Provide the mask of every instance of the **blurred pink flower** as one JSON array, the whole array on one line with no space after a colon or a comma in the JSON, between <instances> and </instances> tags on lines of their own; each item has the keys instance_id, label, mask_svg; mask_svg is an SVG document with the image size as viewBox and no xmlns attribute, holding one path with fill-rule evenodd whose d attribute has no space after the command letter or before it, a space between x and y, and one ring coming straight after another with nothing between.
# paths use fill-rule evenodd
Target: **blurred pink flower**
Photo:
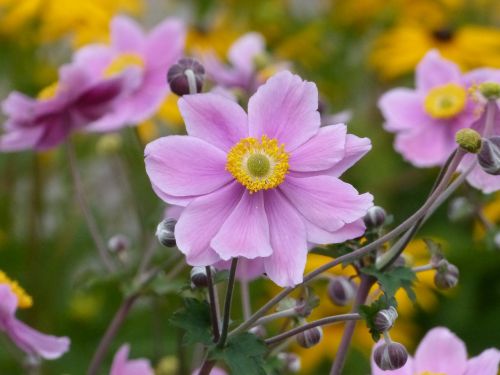
<instances>
[{"instance_id":1,"label":"blurred pink flower","mask_svg":"<svg viewBox=\"0 0 500 375\"><path fill-rule=\"evenodd\" d=\"M149 361L145 359L141 359L129 360L128 357L130 348L128 344L123 344L120 348L114 357L110 373L110 375L154 375L154 370L150 365Z\"/></svg>"},{"instance_id":2,"label":"blurred pink flower","mask_svg":"<svg viewBox=\"0 0 500 375\"><path fill-rule=\"evenodd\" d=\"M235 41L229 49L227 58L230 64L225 63L212 53L205 55L203 59L204 65L208 76L219 85L226 88L238 88L244 90L249 93L253 93L261 82L258 81L257 70L257 58L266 54L264 37L260 34L255 32L251 32L245 34Z\"/></svg>"},{"instance_id":3,"label":"blurred pink flower","mask_svg":"<svg viewBox=\"0 0 500 375\"><path fill-rule=\"evenodd\" d=\"M66 337L57 337L44 334L33 329L17 319L15 316L18 304L17 296L11 291L10 286L4 284L0 284L0 331L4 331L16 345L25 352L31 355L36 355L46 359L57 359L69 350L70 340Z\"/></svg>"},{"instance_id":4,"label":"blurred pink flower","mask_svg":"<svg viewBox=\"0 0 500 375\"><path fill-rule=\"evenodd\" d=\"M61 67L58 83L42 93L40 99L33 99L17 92L12 92L2 104L3 112L9 117L4 125L5 134L0 137L0 150L5 152L31 149L44 150L57 146L65 140L71 132L82 128L106 114L117 100L125 93L132 79L130 75L113 77L109 79L95 77L79 67L72 65Z\"/></svg>"},{"instance_id":5,"label":"blurred pink flower","mask_svg":"<svg viewBox=\"0 0 500 375\"><path fill-rule=\"evenodd\" d=\"M227 375L227 372L217 367L215 367L210 371L210 375ZM192 372L192 375L199 375L199 370L200 372L201 368L199 368Z\"/></svg>"},{"instance_id":6,"label":"blurred pink flower","mask_svg":"<svg viewBox=\"0 0 500 375\"><path fill-rule=\"evenodd\" d=\"M407 363L402 368L392 371L382 371L373 361L373 354L372 357L372 375L413 375L418 374L469 375L497 375L500 358L500 351L493 348L485 350L479 355L468 360L466 348L463 342L455 335L446 328L442 327L436 327L428 332L419 344L414 358L409 357Z\"/></svg>"},{"instance_id":7,"label":"blurred pink flower","mask_svg":"<svg viewBox=\"0 0 500 375\"><path fill-rule=\"evenodd\" d=\"M302 281L309 243L336 243L363 235L365 228L361 219L372 204L373 197L369 194L360 194L350 185L340 180L340 175L362 157L371 147L370 140L347 134L346 125L333 125L320 128L320 116L317 111L318 95L316 85L286 71L276 74L251 97L248 106L248 116L238 104L219 95L209 93L185 96L178 102L189 135L163 137L148 144L145 151L146 170L156 193L167 203L185 206L175 229L177 245L185 255L189 264L202 266L237 257L249 259L261 258L266 274L277 284L283 286L294 285Z\"/></svg>"},{"instance_id":8,"label":"blurred pink flower","mask_svg":"<svg viewBox=\"0 0 500 375\"><path fill-rule=\"evenodd\" d=\"M113 130L128 125L134 125L145 120L153 115L164 100L168 92L168 86L166 82L166 74L170 66L174 64L181 56L184 47L185 37L185 31L183 23L176 19L167 19L158 25L146 35L136 22L126 16L116 16L111 23L111 45L95 44L83 47L74 56L75 63L81 66L97 77L109 77L119 74L125 70L132 70L136 72L137 78L134 88L130 94L114 106L111 112L91 125L88 130L101 132Z\"/></svg>"},{"instance_id":9,"label":"blurred pink flower","mask_svg":"<svg viewBox=\"0 0 500 375\"><path fill-rule=\"evenodd\" d=\"M432 51L426 54L416 69L416 89L398 88L391 90L382 96L378 104L385 119L385 129L396 134L394 147L408 161L418 167L429 167L443 164L451 153L456 148L455 133L461 128L470 127L477 118L479 113L473 100L468 97L467 84L457 65L441 57L437 51Z\"/></svg>"}]
</instances>

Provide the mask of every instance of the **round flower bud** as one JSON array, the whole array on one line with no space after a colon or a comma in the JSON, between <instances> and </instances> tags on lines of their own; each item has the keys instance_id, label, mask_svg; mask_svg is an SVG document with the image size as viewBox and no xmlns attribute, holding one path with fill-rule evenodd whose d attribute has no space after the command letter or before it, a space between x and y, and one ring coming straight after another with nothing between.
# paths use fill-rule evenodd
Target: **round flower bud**
<instances>
[{"instance_id":1,"label":"round flower bud","mask_svg":"<svg viewBox=\"0 0 500 375\"><path fill-rule=\"evenodd\" d=\"M478 155L478 160L479 164L483 170L487 173L491 175L500 175L500 136L495 136L485 139L483 139L483 143L480 151Z\"/></svg>"},{"instance_id":2,"label":"round flower bud","mask_svg":"<svg viewBox=\"0 0 500 375\"><path fill-rule=\"evenodd\" d=\"M158 224L156 232L156 236L161 244L166 247L175 247L176 243L174 231L175 230L176 220L172 218L167 218Z\"/></svg>"},{"instance_id":3,"label":"round flower bud","mask_svg":"<svg viewBox=\"0 0 500 375\"><path fill-rule=\"evenodd\" d=\"M183 58L169 68L167 75L167 80L171 90L176 94L180 96L197 93L201 93L202 89L205 72L204 67L197 61L191 58Z\"/></svg>"},{"instance_id":4,"label":"round flower bud","mask_svg":"<svg viewBox=\"0 0 500 375\"><path fill-rule=\"evenodd\" d=\"M477 153L480 151L482 142L480 134L476 131L470 128L465 128L458 131L455 136L456 143L464 150L470 153Z\"/></svg>"},{"instance_id":5,"label":"round flower bud","mask_svg":"<svg viewBox=\"0 0 500 375\"><path fill-rule=\"evenodd\" d=\"M368 229L375 229L381 227L385 222L386 218L386 214L385 210L381 207L377 206L374 206L369 209L367 213L364 217L363 220L365 224Z\"/></svg>"},{"instance_id":6,"label":"round flower bud","mask_svg":"<svg viewBox=\"0 0 500 375\"><path fill-rule=\"evenodd\" d=\"M394 370L398 369L402 367L406 364L408 358L408 354L406 348L402 344L395 342L385 343L377 347L374 352L373 357L374 361L379 368L384 371L390 370Z\"/></svg>"},{"instance_id":7,"label":"round flower bud","mask_svg":"<svg viewBox=\"0 0 500 375\"><path fill-rule=\"evenodd\" d=\"M434 282L437 288L442 289L450 289L456 286L458 282L459 278L459 272L458 268L454 265L446 262L441 266L440 266L436 273L434 278Z\"/></svg>"},{"instance_id":8,"label":"round flower bud","mask_svg":"<svg viewBox=\"0 0 500 375\"><path fill-rule=\"evenodd\" d=\"M207 276L206 268L202 266L196 266L191 269L190 276L192 287L203 288L208 286L208 274Z\"/></svg>"},{"instance_id":9,"label":"round flower bud","mask_svg":"<svg viewBox=\"0 0 500 375\"><path fill-rule=\"evenodd\" d=\"M398 316L397 310L392 306L388 307L390 308L378 311L374 318L373 322L375 327L378 331L383 332L388 330L392 328Z\"/></svg>"},{"instance_id":10,"label":"round flower bud","mask_svg":"<svg viewBox=\"0 0 500 375\"><path fill-rule=\"evenodd\" d=\"M108 240L108 250L112 253L119 253L128 249L130 245L129 239L124 235L122 234L118 234L113 236Z\"/></svg>"},{"instance_id":11,"label":"round flower bud","mask_svg":"<svg viewBox=\"0 0 500 375\"><path fill-rule=\"evenodd\" d=\"M301 367L301 360L299 356L297 354L293 353L284 353L282 352L277 355L278 359L283 362L284 366L283 370L287 372L296 373L300 371Z\"/></svg>"},{"instance_id":12,"label":"round flower bud","mask_svg":"<svg viewBox=\"0 0 500 375\"><path fill-rule=\"evenodd\" d=\"M483 96L487 99L491 100L495 100L500 98L500 84L499 84L495 82L485 82L479 85L479 90Z\"/></svg>"},{"instance_id":13,"label":"round flower bud","mask_svg":"<svg viewBox=\"0 0 500 375\"><path fill-rule=\"evenodd\" d=\"M261 338L265 338L267 335L267 331L263 325L258 325L249 329L249 332Z\"/></svg>"},{"instance_id":14,"label":"round flower bud","mask_svg":"<svg viewBox=\"0 0 500 375\"><path fill-rule=\"evenodd\" d=\"M322 338L323 334L322 328L320 327L315 327L302 332L296 335L296 340L299 345L304 348L310 348L314 346L320 342Z\"/></svg>"},{"instance_id":15,"label":"round flower bud","mask_svg":"<svg viewBox=\"0 0 500 375\"><path fill-rule=\"evenodd\" d=\"M352 301L355 296L356 292L356 287L354 283L345 277L335 277L330 280L328 287L328 295L333 304L340 306L344 306L348 304Z\"/></svg>"}]
</instances>

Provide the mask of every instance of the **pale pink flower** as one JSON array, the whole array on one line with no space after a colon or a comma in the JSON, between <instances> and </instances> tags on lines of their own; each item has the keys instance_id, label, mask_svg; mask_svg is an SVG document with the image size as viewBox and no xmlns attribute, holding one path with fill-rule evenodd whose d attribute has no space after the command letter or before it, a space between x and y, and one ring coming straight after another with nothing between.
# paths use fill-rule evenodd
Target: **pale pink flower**
<instances>
[{"instance_id":1,"label":"pale pink flower","mask_svg":"<svg viewBox=\"0 0 500 375\"><path fill-rule=\"evenodd\" d=\"M441 166L456 147L455 136L456 132L462 128L470 127L477 118L479 114L476 103L468 96L468 85L458 66L452 62L441 57L437 51L432 51L426 54L416 69L416 89L398 88L391 90L382 96L378 104L385 119L385 129L396 134L394 148L408 161L418 167Z\"/></svg>"},{"instance_id":2,"label":"pale pink flower","mask_svg":"<svg viewBox=\"0 0 500 375\"><path fill-rule=\"evenodd\" d=\"M500 351L494 348L488 349L484 351L478 356L468 359L465 344L454 334L444 327L438 327L429 331L420 343L416 351L414 358L409 357L407 362L402 368L392 371L383 371L374 363L372 354L372 375L418 375L422 374L457 375L497 375L500 358Z\"/></svg>"},{"instance_id":3,"label":"pale pink flower","mask_svg":"<svg viewBox=\"0 0 500 375\"><path fill-rule=\"evenodd\" d=\"M70 340L66 337L58 337L47 335L35 330L19 320L15 316L18 304L18 298L12 291L9 285L5 284L0 284L0 331L2 331L22 350L28 354L32 355L39 356L45 359L57 359L69 350Z\"/></svg>"},{"instance_id":4,"label":"pale pink flower","mask_svg":"<svg viewBox=\"0 0 500 375\"><path fill-rule=\"evenodd\" d=\"M350 185L340 180L340 175L362 157L371 147L370 140L347 134L346 125L333 125L320 128L320 116L318 112L318 93L315 85L287 72L281 72L272 77L250 98L247 114L238 104L219 95L209 93L185 96L178 102L189 135L164 137L150 143L145 150L146 169L156 193L167 203L185 206L175 230L177 244L191 265L209 265L236 257L251 259L261 258L266 274L278 285L294 285L302 281L309 243L317 244L341 242L363 235L365 228L361 219L372 204L371 194L360 194Z\"/></svg>"},{"instance_id":5,"label":"pale pink flower","mask_svg":"<svg viewBox=\"0 0 500 375\"><path fill-rule=\"evenodd\" d=\"M154 375L154 371L150 364L149 360L145 359L140 359L130 360L128 359L130 348L128 344L123 344L120 348L114 357L110 373L110 375Z\"/></svg>"},{"instance_id":6,"label":"pale pink flower","mask_svg":"<svg viewBox=\"0 0 500 375\"><path fill-rule=\"evenodd\" d=\"M96 44L83 47L75 55L75 63L83 67L97 77L112 76L126 70L134 70L137 75L136 85L131 94L115 105L111 112L91 125L88 130L101 132L113 130L128 125L135 125L145 120L154 114L164 100L169 90L166 81L166 72L181 56L184 47L185 31L183 23L176 19L167 19L146 34L136 22L125 16L115 16L111 22L111 45Z\"/></svg>"},{"instance_id":7,"label":"pale pink flower","mask_svg":"<svg viewBox=\"0 0 500 375\"><path fill-rule=\"evenodd\" d=\"M217 367L215 367L210 371L210 375L227 375L227 372ZM201 368L197 368L199 369L194 370L191 375L199 375L199 370L200 372Z\"/></svg>"}]
</instances>

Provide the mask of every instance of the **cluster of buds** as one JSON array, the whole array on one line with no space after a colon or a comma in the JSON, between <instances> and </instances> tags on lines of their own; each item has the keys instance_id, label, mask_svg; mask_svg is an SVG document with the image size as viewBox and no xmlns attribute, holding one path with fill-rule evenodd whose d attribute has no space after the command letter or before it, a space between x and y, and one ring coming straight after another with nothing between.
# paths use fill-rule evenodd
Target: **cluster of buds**
<instances>
[{"instance_id":1,"label":"cluster of buds","mask_svg":"<svg viewBox=\"0 0 500 375\"><path fill-rule=\"evenodd\" d=\"M458 268L454 265L448 262L448 261L444 259L438 262L436 269L436 273L434 277L434 282L437 288L446 290L454 287L458 284L459 276L459 272Z\"/></svg>"}]
</instances>

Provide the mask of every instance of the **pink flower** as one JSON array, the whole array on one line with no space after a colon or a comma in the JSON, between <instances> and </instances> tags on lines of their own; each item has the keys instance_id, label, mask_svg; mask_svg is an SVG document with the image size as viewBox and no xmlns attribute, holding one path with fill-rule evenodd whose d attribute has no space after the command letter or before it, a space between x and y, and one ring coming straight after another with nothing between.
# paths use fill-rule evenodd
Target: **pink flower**
<instances>
[{"instance_id":1,"label":"pink flower","mask_svg":"<svg viewBox=\"0 0 500 375\"><path fill-rule=\"evenodd\" d=\"M378 368L373 361L373 354L372 357L372 375L418 375L422 374L457 375L497 375L500 358L500 351L494 348L485 350L479 355L468 360L466 348L463 342L455 335L446 328L442 327L437 327L428 332L419 345L414 358L409 357L407 363L402 368L392 371L384 371Z\"/></svg>"},{"instance_id":2,"label":"pink flower","mask_svg":"<svg viewBox=\"0 0 500 375\"><path fill-rule=\"evenodd\" d=\"M217 367L215 367L210 371L210 375L227 375L227 373L223 370ZM201 368L199 368L192 372L192 375L199 375L199 370L200 372Z\"/></svg>"},{"instance_id":3,"label":"pink flower","mask_svg":"<svg viewBox=\"0 0 500 375\"><path fill-rule=\"evenodd\" d=\"M41 92L40 99L33 99L14 91L2 104L3 111L8 118L4 126L5 134L0 137L0 151L15 151L31 149L44 150L57 146L65 140L71 132L82 128L106 114L120 97L128 88L130 76L119 76L108 79L96 78L84 70L76 66L69 65L61 68L58 83Z\"/></svg>"},{"instance_id":4,"label":"pink flower","mask_svg":"<svg viewBox=\"0 0 500 375\"><path fill-rule=\"evenodd\" d=\"M46 359L57 359L69 350L70 340L66 337L57 337L44 334L33 329L17 319L15 316L18 304L18 298L7 284L0 284L0 331L5 332L14 343L23 351L31 355L36 355Z\"/></svg>"},{"instance_id":5,"label":"pink flower","mask_svg":"<svg viewBox=\"0 0 500 375\"><path fill-rule=\"evenodd\" d=\"M382 96L378 105L385 119L385 129L396 134L395 148L408 161L418 167L429 167L443 164L451 153L456 148L455 134L459 129L471 126L478 116L475 103L467 95L468 86L457 65L441 57L437 51L428 52L416 68L416 89L398 88L392 90Z\"/></svg>"},{"instance_id":6,"label":"pink flower","mask_svg":"<svg viewBox=\"0 0 500 375\"><path fill-rule=\"evenodd\" d=\"M219 85L226 88L239 88L251 93L255 92L260 82L257 79L257 66L256 61L257 57L265 55L265 40L261 34L255 32L251 32L244 35L235 41L229 49L227 58L230 64L226 64L220 60L213 54L205 55L204 62L205 68L209 77Z\"/></svg>"},{"instance_id":7,"label":"pink flower","mask_svg":"<svg viewBox=\"0 0 500 375\"><path fill-rule=\"evenodd\" d=\"M320 128L320 116L317 111L318 93L315 85L287 72L281 72L272 77L250 98L247 114L238 104L221 96L209 93L185 96L178 102L189 136L171 136L158 139L147 145L145 152L146 169L156 194L168 203L185 206L175 229L177 245L185 255L189 264L202 266L237 257L249 259L261 258L266 273L278 286L293 285L301 282L307 255L308 243L334 243L357 237L364 233L365 228L361 219L372 204L372 196L366 193L361 195L350 185L340 180L339 176L365 154L372 147L369 140L346 134L346 125L333 125Z\"/></svg>"},{"instance_id":8,"label":"pink flower","mask_svg":"<svg viewBox=\"0 0 500 375\"><path fill-rule=\"evenodd\" d=\"M110 373L110 375L154 375L154 371L150 365L149 360L143 359L129 360L128 357L130 348L128 344L123 344L120 348L114 357Z\"/></svg>"},{"instance_id":9,"label":"pink flower","mask_svg":"<svg viewBox=\"0 0 500 375\"><path fill-rule=\"evenodd\" d=\"M137 80L134 89L130 95L115 105L112 111L104 117L91 125L88 130L101 132L113 130L130 124L134 125L145 120L153 115L165 98L168 92L168 86L165 80L167 69L180 58L184 47L185 34L184 25L177 19L167 19L157 26L146 35L137 23L125 16L116 16L111 23L111 45L94 44L82 48L75 54L75 63L82 66L92 74L98 77L113 76L127 70L134 70L137 74Z\"/></svg>"}]
</instances>

